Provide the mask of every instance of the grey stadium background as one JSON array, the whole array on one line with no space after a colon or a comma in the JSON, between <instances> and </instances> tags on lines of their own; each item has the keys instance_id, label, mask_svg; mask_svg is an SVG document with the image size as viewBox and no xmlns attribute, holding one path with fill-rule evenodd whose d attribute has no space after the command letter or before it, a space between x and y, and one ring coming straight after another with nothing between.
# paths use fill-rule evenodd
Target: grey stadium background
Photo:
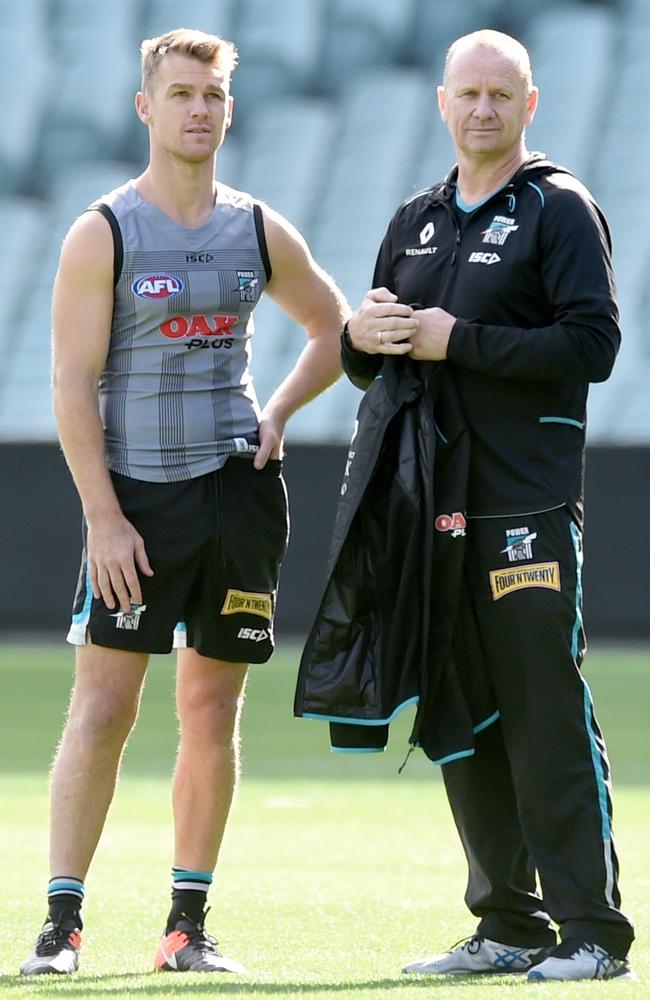
<instances>
[{"instance_id":1,"label":"grey stadium background","mask_svg":"<svg viewBox=\"0 0 650 1000\"><path fill-rule=\"evenodd\" d=\"M457 35L486 26L513 33L528 46L542 100L527 143L572 168L590 187L608 215L613 234L624 343L613 377L590 393L587 478L586 621L591 636L650 637L650 533L647 527L650 491L650 190L638 167L650 160L650 103L645 99L650 31L650 0L622 0L600 3L515 0L194 0L146 0L0 0L0 75L5 96L0 134L0 526L0 631L65 629L78 559L80 509L57 445L49 398L49 297L61 240L72 219L96 197L139 171L146 155L146 135L131 107L137 85L139 40L183 23L232 38L242 58L234 78L235 122L219 160L219 178L268 201L304 231L319 262L334 275L354 306L369 285L376 249L397 202L446 173L452 162L452 147L436 113L435 94L447 46ZM360 393L343 380L293 419L288 432L287 476L292 500L293 536L282 577L278 621L281 631L304 632L317 603L343 462ZM254 377L262 402L290 367L303 335L267 301L256 310Z\"/></svg>"}]
</instances>

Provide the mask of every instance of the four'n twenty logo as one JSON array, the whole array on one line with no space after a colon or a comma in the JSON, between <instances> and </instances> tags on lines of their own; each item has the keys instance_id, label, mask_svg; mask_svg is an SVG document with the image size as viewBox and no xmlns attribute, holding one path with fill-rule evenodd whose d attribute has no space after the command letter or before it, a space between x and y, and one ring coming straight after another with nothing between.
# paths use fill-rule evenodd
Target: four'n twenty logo
<instances>
[{"instance_id":1,"label":"four'n twenty logo","mask_svg":"<svg viewBox=\"0 0 650 1000\"><path fill-rule=\"evenodd\" d=\"M141 298L151 300L157 300L174 298L184 291L184 283L178 277L165 273L160 274L150 274L136 279L132 285L132 291Z\"/></svg>"}]
</instances>

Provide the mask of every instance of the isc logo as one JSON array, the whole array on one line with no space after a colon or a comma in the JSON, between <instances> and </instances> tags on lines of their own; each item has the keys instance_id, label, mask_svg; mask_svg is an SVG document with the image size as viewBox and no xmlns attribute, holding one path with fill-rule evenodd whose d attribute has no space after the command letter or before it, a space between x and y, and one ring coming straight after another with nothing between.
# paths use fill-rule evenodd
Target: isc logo
<instances>
[{"instance_id":1,"label":"isc logo","mask_svg":"<svg viewBox=\"0 0 650 1000\"><path fill-rule=\"evenodd\" d=\"M500 262L501 260L500 256L496 253L484 252L472 252L468 258L468 262L473 263L482 263L487 265L491 265Z\"/></svg>"},{"instance_id":2,"label":"isc logo","mask_svg":"<svg viewBox=\"0 0 650 1000\"><path fill-rule=\"evenodd\" d=\"M141 298L152 300L168 299L179 295L184 289L184 283L177 277L167 274L151 274L139 278L134 281L132 285L132 291Z\"/></svg>"},{"instance_id":3,"label":"isc logo","mask_svg":"<svg viewBox=\"0 0 650 1000\"><path fill-rule=\"evenodd\" d=\"M247 639L257 643L269 638L269 633L268 629L240 628L237 634L237 638L242 639Z\"/></svg>"}]
</instances>

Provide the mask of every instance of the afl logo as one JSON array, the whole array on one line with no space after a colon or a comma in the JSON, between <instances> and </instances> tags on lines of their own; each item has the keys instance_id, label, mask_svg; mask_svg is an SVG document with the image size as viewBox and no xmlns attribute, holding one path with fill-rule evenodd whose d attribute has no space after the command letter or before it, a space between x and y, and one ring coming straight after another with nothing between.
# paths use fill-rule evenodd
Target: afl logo
<instances>
[{"instance_id":1,"label":"afl logo","mask_svg":"<svg viewBox=\"0 0 650 1000\"><path fill-rule=\"evenodd\" d=\"M152 300L157 300L174 298L184 290L184 283L177 277L165 273L161 274L150 274L136 279L132 285L132 291L141 298Z\"/></svg>"}]
</instances>

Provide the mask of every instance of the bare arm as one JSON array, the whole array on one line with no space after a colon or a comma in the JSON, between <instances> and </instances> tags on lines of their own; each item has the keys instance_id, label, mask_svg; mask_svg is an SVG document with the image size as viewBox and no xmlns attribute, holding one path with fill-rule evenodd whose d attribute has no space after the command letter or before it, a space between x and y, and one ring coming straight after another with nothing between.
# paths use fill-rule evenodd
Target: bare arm
<instances>
[{"instance_id":1,"label":"bare arm","mask_svg":"<svg viewBox=\"0 0 650 1000\"><path fill-rule=\"evenodd\" d=\"M339 334L350 312L345 298L332 279L315 263L305 242L296 229L281 216L264 206L263 210L266 240L273 273L265 291L293 319L305 328L308 340L292 370L274 392L263 409L260 426L260 449L255 458L255 466L260 469L269 458L279 455L286 421L296 410L330 386L341 375Z\"/></svg>"},{"instance_id":2,"label":"bare arm","mask_svg":"<svg viewBox=\"0 0 650 1000\"><path fill-rule=\"evenodd\" d=\"M122 514L105 461L104 435L99 413L97 390L109 347L113 304L113 240L108 224L98 212L88 212L76 220L64 242L53 290L53 380L54 408L61 444L81 500L88 527L87 547L90 576L94 597L102 597L109 608L114 608L116 596L122 611L129 612L131 603L141 603L142 597L136 566L147 575L152 574L141 537Z\"/></svg>"}]
</instances>

